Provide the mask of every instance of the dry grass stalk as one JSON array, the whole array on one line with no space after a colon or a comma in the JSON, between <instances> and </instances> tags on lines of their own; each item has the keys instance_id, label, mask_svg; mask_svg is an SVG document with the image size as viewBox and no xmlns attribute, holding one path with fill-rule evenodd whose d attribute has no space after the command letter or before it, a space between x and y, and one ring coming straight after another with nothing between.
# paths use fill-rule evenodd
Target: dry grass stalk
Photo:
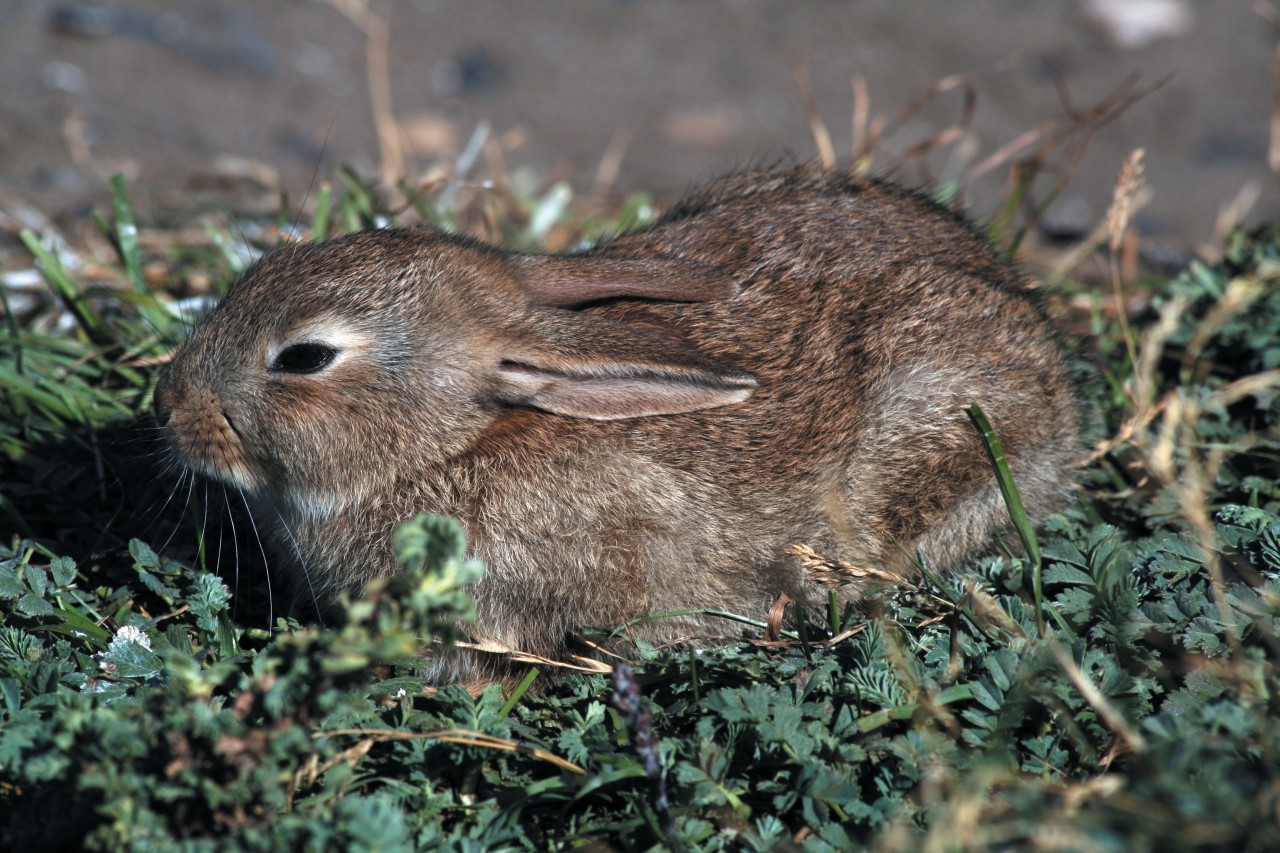
<instances>
[{"instance_id":1,"label":"dry grass stalk","mask_svg":"<svg viewBox=\"0 0 1280 853\"><path fill-rule=\"evenodd\" d=\"M1249 179L1241 187L1233 198L1220 206L1216 216L1210 241L1197 246L1196 252L1205 262L1216 263L1221 260L1222 252L1220 247L1224 245L1231 231L1241 226L1262 195L1263 189L1262 183L1255 179Z\"/></svg>"},{"instance_id":2,"label":"dry grass stalk","mask_svg":"<svg viewBox=\"0 0 1280 853\"><path fill-rule=\"evenodd\" d=\"M1044 169L1054 151L1065 146L1064 159L1067 163L1056 170L1061 172L1052 192L1057 193L1071 180L1094 134L1129 109L1132 105L1163 85L1168 76L1145 88L1137 88L1135 78L1129 78L1109 94L1084 108L1077 108L1073 103L1061 77L1055 76L1054 80L1064 115L1025 132L978 164L969 174L970 180L1000 167L1023 151L1038 143L1034 151L1023 159L1037 172ZM1089 255L1096 248L1096 244L1087 251Z\"/></svg>"},{"instance_id":3,"label":"dry grass stalk","mask_svg":"<svg viewBox=\"0 0 1280 853\"><path fill-rule=\"evenodd\" d=\"M1131 356L1134 365L1133 384L1129 391L1135 407L1134 421L1143 428L1154 418L1157 408L1162 411L1166 406L1166 401L1156 401L1160 386L1158 368L1166 344L1176 331L1180 318L1189 305L1185 296L1177 295L1159 308L1157 322L1148 327L1142 336L1136 357Z\"/></svg>"},{"instance_id":4,"label":"dry grass stalk","mask_svg":"<svg viewBox=\"0 0 1280 853\"><path fill-rule=\"evenodd\" d=\"M1127 79L1109 95L1083 109L1077 109L1072 103L1063 81L1054 76L1065 116L1053 131L1045 134L1037 149L1021 160L1022 173L1032 177L1046 170L1055 151L1062 149L1060 161L1053 166L1059 176L1045 196L1050 202L1061 193L1073 178L1095 134L1126 111L1135 103L1163 85L1171 76L1167 75L1148 87L1138 88L1134 77ZM1051 280L1060 282L1097 249L1107 228L1100 224L1080 248L1070 254L1052 271ZM1048 203L1043 203L1031 213L1030 224L1034 224ZM1014 169L1015 178L1020 170Z\"/></svg>"},{"instance_id":5,"label":"dry grass stalk","mask_svg":"<svg viewBox=\"0 0 1280 853\"><path fill-rule=\"evenodd\" d=\"M971 611L976 620L985 628L990 627L1006 637L1026 637L1025 631L1002 607L992 596L975 583L967 592Z\"/></svg>"},{"instance_id":6,"label":"dry grass stalk","mask_svg":"<svg viewBox=\"0 0 1280 853\"><path fill-rule=\"evenodd\" d=\"M372 11L369 0L329 0L330 5L366 35L366 74L374 122L379 145L381 178L387 187L394 187L407 176L405 157L405 135L395 116L391 97L389 47L389 29L385 19Z\"/></svg>"},{"instance_id":7,"label":"dry grass stalk","mask_svg":"<svg viewBox=\"0 0 1280 853\"><path fill-rule=\"evenodd\" d=\"M591 195L597 204L602 206L610 194L617 179L624 156L629 147L631 140L631 133L624 129L619 129L614 132L597 167L593 182Z\"/></svg>"},{"instance_id":8,"label":"dry grass stalk","mask_svg":"<svg viewBox=\"0 0 1280 853\"><path fill-rule=\"evenodd\" d=\"M1241 378L1219 389L1211 396L1211 400L1217 405L1225 407L1231 406L1249 396L1257 395L1280 388L1280 369L1273 369Z\"/></svg>"},{"instance_id":9,"label":"dry grass stalk","mask_svg":"<svg viewBox=\"0 0 1280 853\"><path fill-rule=\"evenodd\" d=\"M827 588L835 588L862 583L869 580L895 585L915 587L900 577L874 568L859 568L840 560L831 560L823 557L809 546L802 544L791 544L784 549L784 553L798 557L801 561L802 566L815 582Z\"/></svg>"},{"instance_id":10,"label":"dry grass stalk","mask_svg":"<svg viewBox=\"0 0 1280 853\"><path fill-rule=\"evenodd\" d=\"M1268 165L1273 172L1280 174L1280 45L1277 45L1270 63L1270 73L1272 78L1273 90L1272 112L1270 118L1270 138L1268 152Z\"/></svg>"},{"instance_id":11,"label":"dry grass stalk","mask_svg":"<svg viewBox=\"0 0 1280 853\"><path fill-rule=\"evenodd\" d=\"M858 174L864 176L869 173L884 125L884 119L877 116L874 120L870 116L870 94L865 77L858 75L852 79L853 108L852 117L851 151L854 171Z\"/></svg>"},{"instance_id":12,"label":"dry grass stalk","mask_svg":"<svg viewBox=\"0 0 1280 853\"><path fill-rule=\"evenodd\" d=\"M970 88L971 74L953 74L940 79L927 89L920 93L887 124L884 134L890 135L902 127L928 105L942 95L960 87Z\"/></svg>"},{"instance_id":13,"label":"dry grass stalk","mask_svg":"<svg viewBox=\"0 0 1280 853\"><path fill-rule=\"evenodd\" d=\"M345 729L322 730L311 733L315 739L337 736L360 736L374 742L382 742L416 740L438 740L442 742L467 745L509 752L516 752L532 756L574 773L583 775L586 771L578 765L544 750L473 730L461 729L444 729L427 732L411 732L395 730L351 728Z\"/></svg>"},{"instance_id":14,"label":"dry grass stalk","mask_svg":"<svg viewBox=\"0 0 1280 853\"><path fill-rule=\"evenodd\" d=\"M1134 363L1133 383L1130 391L1134 409L1121 434L1110 441L1111 448L1124 441L1137 449L1142 468L1175 496L1181 514L1195 533L1228 643L1235 650L1239 643L1237 620L1227 599L1227 588L1210 501L1220 467L1228 454L1239 452L1242 447L1204 447L1195 430L1207 407L1230 406L1246 397L1280 388L1280 370L1271 370L1237 379L1210 395L1206 404L1179 390L1160 395L1158 365L1187 305L1185 297L1176 297L1160 308L1157 322L1144 332ZM1229 282L1222 297L1195 329L1182 360L1183 383L1203 381L1193 375L1198 355L1231 319L1245 311L1265 287L1259 276L1239 277Z\"/></svg>"},{"instance_id":15,"label":"dry grass stalk","mask_svg":"<svg viewBox=\"0 0 1280 853\"><path fill-rule=\"evenodd\" d=\"M517 663L557 668L587 673L609 674L614 669L604 662L583 656L573 656L574 663L553 659L522 651L490 640L480 642L456 642L456 646L464 649L502 656L513 662Z\"/></svg>"},{"instance_id":16,"label":"dry grass stalk","mask_svg":"<svg viewBox=\"0 0 1280 853\"><path fill-rule=\"evenodd\" d=\"M976 109L976 92L972 86L964 85L961 117L956 121L923 140L908 148L900 158L904 161L910 161L923 157L931 151L957 143L967 135ZM953 78L947 78L940 82L950 84ZM945 91L955 87L949 85Z\"/></svg>"},{"instance_id":17,"label":"dry grass stalk","mask_svg":"<svg viewBox=\"0 0 1280 853\"><path fill-rule=\"evenodd\" d=\"M1146 466L1175 496L1181 514L1195 531L1199 548L1208 573L1214 599L1233 656L1239 652L1239 632L1236 619L1227 598L1227 587L1220 554L1220 546L1209 503L1221 464L1228 452L1228 447L1215 447L1204 453L1193 428L1204 412L1198 403L1179 393L1170 395L1154 445L1146 433L1140 433L1137 446L1143 453Z\"/></svg>"},{"instance_id":18,"label":"dry grass stalk","mask_svg":"<svg viewBox=\"0 0 1280 853\"><path fill-rule=\"evenodd\" d=\"M969 179L975 179L995 169L1002 167L1020 153L1043 139L1060 124L1060 119L1053 119L1024 132L982 160L969 171Z\"/></svg>"},{"instance_id":19,"label":"dry grass stalk","mask_svg":"<svg viewBox=\"0 0 1280 853\"><path fill-rule=\"evenodd\" d=\"M334 755L322 765L317 754L313 752L299 768L292 774L287 792L287 803L291 810L298 791L310 788L328 771L339 764L344 763L355 769L371 749L375 742L374 738L364 738L353 746ZM341 782L337 789L327 793L335 803L344 796L354 776L350 776Z\"/></svg>"},{"instance_id":20,"label":"dry grass stalk","mask_svg":"<svg viewBox=\"0 0 1280 853\"><path fill-rule=\"evenodd\" d=\"M1137 753L1145 751L1147 747L1146 741L1140 732L1132 728L1119 712L1080 669L1066 650L1050 636L1047 641L1059 665L1084 699L1130 751Z\"/></svg>"},{"instance_id":21,"label":"dry grass stalk","mask_svg":"<svg viewBox=\"0 0 1280 853\"><path fill-rule=\"evenodd\" d=\"M1204 378L1191 376L1192 367L1204 347L1217 335L1226 324L1246 310L1266 289L1266 285L1259 276L1239 276L1230 281L1223 295L1197 327L1183 354L1181 362L1184 382Z\"/></svg>"},{"instance_id":22,"label":"dry grass stalk","mask_svg":"<svg viewBox=\"0 0 1280 853\"><path fill-rule=\"evenodd\" d=\"M803 103L806 116L815 144L819 163L823 169L834 169L836 165L836 155L830 133L819 113L806 67L797 59L791 59L791 69Z\"/></svg>"},{"instance_id":23,"label":"dry grass stalk","mask_svg":"<svg viewBox=\"0 0 1280 853\"><path fill-rule=\"evenodd\" d=\"M856 172L864 175L871 172L876 152L881 149L886 138L899 130L918 113L943 94L963 86L965 91L961 118L895 156L893 163L883 171L887 174L913 160L917 160L937 148L958 143L966 137L976 106L976 93L969 83L972 75L957 75L943 78L924 91L889 121L881 117L870 118L870 98L865 78L858 76L852 79L853 107L851 151Z\"/></svg>"},{"instance_id":24,"label":"dry grass stalk","mask_svg":"<svg viewBox=\"0 0 1280 853\"><path fill-rule=\"evenodd\" d=\"M1129 324L1121 275L1115 260L1115 254L1124 241L1132 216L1146 203L1148 196L1143 184L1143 149L1136 149L1123 166L1106 215L1090 237L1054 275L1065 274L1083 259L1081 252L1091 254L1108 238L1112 249L1111 276L1116 314L1133 369L1133 383L1128 390L1133 406L1132 415L1125 419L1116 435L1100 444L1083 464L1090 464L1121 445L1144 434L1148 426L1167 406L1167 399L1157 399L1159 392L1158 366L1166 343L1177 330L1179 319L1187 307L1185 297L1176 296L1160 308L1157 322L1144 331L1140 345L1135 345L1135 336Z\"/></svg>"},{"instance_id":25,"label":"dry grass stalk","mask_svg":"<svg viewBox=\"0 0 1280 853\"><path fill-rule=\"evenodd\" d=\"M1179 318L1188 306L1185 297L1176 296L1160 308L1157 322L1148 327L1143 336L1134 365L1133 381L1127 390L1132 406L1132 412L1125 420L1112 438L1100 442L1091 455L1081 463L1082 467L1089 465L1125 444L1137 445L1153 420L1164 412L1173 398L1171 393L1158 398L1159 386L1156 370L1165 344L1176 330Z\"/></svg>"},{"instance_id":26,"label":"dry grass stalk","mask_svg":"<svg viewBox=\"0 0 1280 853\"><path fill-rule=\"evenodd\" d=\"M1139 148L1133 151L1122 166L1113 194L1113 198L1105 217L1106 229L1109 239L1109 247L1113 256L1119 253L1131 224L1133 216L1149 201L1149 193L1145 190L1144 175L1144 165L1145 149Z\"/></svg>"},{"instance_id":27,"label":"dry grass stalk","mask_svg":"<svg viewBox=\"0 0 1280 853\"><path fill-rule=\"evenodd\" d=\"M893 587L907 592L918 593L923 588L903 577L872 568L860 568L841 560L832 560L822 556L809 546L802 544L791 544L783 551L799 558L803 567L813 581L826 588L833 589L851 585L861 585L868 581ZM956 610L955 606L943 597L930 593L926 598L938 610L936 615L922 620L912 627L920 629L944 620ZM812 645L833 645L865 629L865 622L824 642L816 642Z\"/></svg>"},{"instance_id":28,"label":"dry grass stalk","mask_svg":"<svg viewBox=\"0 0 1280 853\"><path fill-rule=\"evenodd\" d=\"M1146 151L1140 148L1133 151L1123 165L1104 221L1109 239L1111 276L1116 314L1131 362L1136 364L1137 360L1132 330L1129 326L1123 284L1124 279L1118 266L1118 259L1121 247L1125 245L1132 218L1149 200L1149 193L1144 187L1143 160Z\"/></svg>"},{"instance_id":29,"label":"dry grass stalk","mask_svg":"<svg viewBox=\"0 0 1280 853\"><path fill-rule=\"evenodd\" d=\"M778 643L782 638L782 625L786 607L792 600L785 592L780 594L768 611L764 639L765 643Z\"/></svg>"}]
</instances>

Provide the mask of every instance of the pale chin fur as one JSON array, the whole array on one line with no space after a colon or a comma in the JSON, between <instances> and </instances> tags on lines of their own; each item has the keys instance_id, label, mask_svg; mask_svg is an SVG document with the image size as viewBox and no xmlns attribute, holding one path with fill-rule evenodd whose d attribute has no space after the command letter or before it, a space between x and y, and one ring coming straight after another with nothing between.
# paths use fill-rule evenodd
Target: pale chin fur
<instances>
[{"instance_id":1,"label":"pale chin fur","mask_svg":"<svg viewBox=\"0 0 1280 853\"><path fill-rule=\"evenodd\" d=\"M250 495L256 494L261 489L261 484L246 465L239 463L233 463L226 465L216 465L203 459L193 458L183 458L183 464L190 470L200 475Z\"/></svg>"},{"instance_id":2,"label":"pale chin fur","mask_svg":"<svg viewBox=\"0 0 1280 853\"><path fill-rule=\"evenodd\" d=\"M186 460L186 465L195 472L244 493L248 498L258 504L269 505L289 521L291 526L327 521L342 514L359 499L357 495L333 491L294 489L285 492L273 490L266 486L243 464L235 464L228 467L215 466L203 460Z\"/></svg>"},{"instance_id":3,"label":"pale chin fur","mask_svg":"<svg viewBox=\"0 0 1280 853\"><path fill-rule=\"evenodd\" d=\"M257 497L273 504L291 525L310 524L330 520L342 514L358 501L358 497L348 494L315 490L309 491L292 491L288 493L266 493Z\"/></svg>"}]
</instances>

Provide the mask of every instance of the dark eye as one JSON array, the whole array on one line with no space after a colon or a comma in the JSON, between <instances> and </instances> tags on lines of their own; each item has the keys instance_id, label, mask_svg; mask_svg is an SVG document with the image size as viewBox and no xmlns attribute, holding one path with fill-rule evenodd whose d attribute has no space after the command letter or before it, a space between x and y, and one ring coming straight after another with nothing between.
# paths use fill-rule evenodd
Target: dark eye
<instances>
[{"instance_id":1,"label":"dark eye","mask_svg":"<svg viewBox=\"0 0 1280 853\"><path fill-rule=\"evenodd\" d=\"M329 365L339 353L337 349L320 343L304 342L286 347L275 358L271 366L272 371L295 374L309 374L317 372Z\"/></svg>"}]
</instances>

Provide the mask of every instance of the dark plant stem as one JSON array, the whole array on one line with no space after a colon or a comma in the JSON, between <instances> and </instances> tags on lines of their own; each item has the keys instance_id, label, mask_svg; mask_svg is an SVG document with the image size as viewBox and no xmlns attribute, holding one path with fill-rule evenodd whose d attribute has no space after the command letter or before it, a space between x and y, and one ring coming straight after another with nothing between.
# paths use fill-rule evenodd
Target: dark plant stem
<instances>
[{"instance_id":1,"label":"dark plant stem","mask_svg":"<svg viewBox=\"0 0 1280 853\"><path fill-rule=\"evenodd\" d=\"M661 823L667 848L674 851L680 851L684 848L677 834L674 819L666 789L659 751L659 740L653 731L651 713L640 692L639 684L631 667L619 662L614 669L612 680L613 686L612 703L625 719L634 744L650 783L653 797L652 805Z\"/></svg>"}]
</instances>

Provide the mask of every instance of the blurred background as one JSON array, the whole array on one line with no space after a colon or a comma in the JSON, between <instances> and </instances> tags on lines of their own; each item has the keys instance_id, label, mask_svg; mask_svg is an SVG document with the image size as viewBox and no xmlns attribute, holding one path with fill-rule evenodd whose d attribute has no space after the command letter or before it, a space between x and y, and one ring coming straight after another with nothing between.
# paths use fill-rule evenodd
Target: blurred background
<instances>
[{"instance_id":1,"label":"blurred background","mask_svg":"<svg viewBox=\"0 0 1280 853\"><path fill-rule=\"evenodd\" d=\"M315 179L327 180L345 163L367 178L417 183L466 174L468 157L544 187L563 180L575 195L617 199L640 189L666 201L694 183L744 165L833 155L844 164L858 160L907 183L958 188L975 215L989 218L1010 187L1010 163L1044 149L1042 198L1062 175L1074 173L1042 221L1049 236L1079 237L1104 216L1123 161L1142 147L1151 200L1135 221L1145 244L1176 254L1210 252L1226 225L1280 216L1279 156L1272 149L1278 14L1269 3L1244 0L952 0L941 4L892 0L722 0L544 0L533 4L486 0L223 0L76 2L72 0L9 0L0 4L0 211L12 221L41 215L65 227L104 205L109 175L124 172L143 216L158 223L209 210L240 212L300 205Z\"/></svg>"}]
</instances>

